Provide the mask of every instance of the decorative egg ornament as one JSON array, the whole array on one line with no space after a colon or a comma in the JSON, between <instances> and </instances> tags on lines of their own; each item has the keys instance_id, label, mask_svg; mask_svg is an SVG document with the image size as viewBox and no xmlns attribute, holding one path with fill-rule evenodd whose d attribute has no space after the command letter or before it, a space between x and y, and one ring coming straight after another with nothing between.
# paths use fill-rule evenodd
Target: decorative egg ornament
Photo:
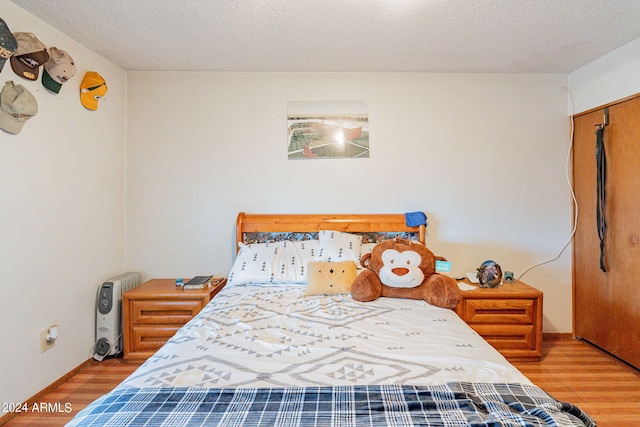
<instances>
[{"instance_id":1,"label":"decorative egg ornament","mask_svg":"<svg viewBox=\"0 0 640 427\"><path fill-rule=\"evenodd\" d=\"M482 263L477 269L476 275L479 281L480 287L485 288L493 288L497 287L501 285L502 277L502 270L499 264L491 260L487 260Z\"/></svg>"}]
</instances>

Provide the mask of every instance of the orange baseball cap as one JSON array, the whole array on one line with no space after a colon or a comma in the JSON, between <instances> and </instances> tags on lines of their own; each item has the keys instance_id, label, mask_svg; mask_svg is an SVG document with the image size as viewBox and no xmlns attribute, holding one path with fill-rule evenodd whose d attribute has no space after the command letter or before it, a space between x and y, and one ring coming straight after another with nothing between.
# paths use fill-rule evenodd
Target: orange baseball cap
<instances>
[{"instance_id":1,"label":"orange baseball cap","mask_svg":"<svg viewBox=\"0 0 640 427\"><path fill-rule=\"evenodd\" d=\"M85 75L80 85L80 99L83 106L90 110L98 110L98 103L99 99L105 96L108 90L106 82L102 76L98 73L93 71L89 71Z\"/></svg>"}]
</instances>

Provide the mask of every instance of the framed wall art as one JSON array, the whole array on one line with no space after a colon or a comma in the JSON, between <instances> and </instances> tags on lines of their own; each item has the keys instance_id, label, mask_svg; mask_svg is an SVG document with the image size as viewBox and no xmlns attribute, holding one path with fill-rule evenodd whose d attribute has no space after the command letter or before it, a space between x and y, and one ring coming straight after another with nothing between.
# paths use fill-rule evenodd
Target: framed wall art
<instances>
[{"instance_id":1,"label":"framed wall art","mask_svg":"<svg viewBox=\"0 0 640 427\"><path fill-rule=\"evenodd\" d=\"M368 104L363 100L339 100L337 101L289 101L287 107L287 142L289 159L325 159L348 158L369 158L369 129Z\"/></svg>"}]
</instances>

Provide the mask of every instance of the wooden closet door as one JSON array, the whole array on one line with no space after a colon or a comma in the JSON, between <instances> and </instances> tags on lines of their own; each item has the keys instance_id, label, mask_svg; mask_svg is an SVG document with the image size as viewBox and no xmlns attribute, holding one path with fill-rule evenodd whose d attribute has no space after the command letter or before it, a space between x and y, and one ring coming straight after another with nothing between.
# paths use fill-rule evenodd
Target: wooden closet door
<instances>
[{"instance_id":1,"label":"wooden closet door","mask_svg":"<svg viewBox=\"0 0 640 427\"><path fill-rule=\"evenodd\" d=\"M601 272L599 263L600 255L596 216L596 125L603 122L603 110L599 110L574 118L573 177L575 193L578 204L577 228L573 243L574 317L574 329L576 335L604 348L614 348L616 338L610 333L615 324L606 273Z\"/></svg>"},{"instance_id":2,"label":"wooden closet door","mask_svg":"<svg viewBox=\"0 0 640 427\"><path fill-rule=\"evenodd\" d=\"M574 328L576 336L583 338L605 349L636 367L640 367L640 97L609 106L609 124L605 130L605 142L607 161L607 197L605 213L607 220L605 256L608 271L604 273L599 268L599 242L596 225L596 202L595 125L603 122L603 109L584 114L575 119L575 131L573 164L574 184L579 208L578 225L574 242Z\"/></svg>"},{"instance_id":3,"label":"wooden closet door","mask_svg":"<svg viewBox=\"0 0 640 427\"><path fill-rule=\"evenodd\" d=\"M610 223L607 250L609 264L608 283L612 302L615 308L615 317L617 340L614 354L635 366L640 367L640 97L609 107L610 124L605 131L610 133L610 143L608 147L610 153L608 166L612 179L607 190Z\"/></svg>"}]
</instances>

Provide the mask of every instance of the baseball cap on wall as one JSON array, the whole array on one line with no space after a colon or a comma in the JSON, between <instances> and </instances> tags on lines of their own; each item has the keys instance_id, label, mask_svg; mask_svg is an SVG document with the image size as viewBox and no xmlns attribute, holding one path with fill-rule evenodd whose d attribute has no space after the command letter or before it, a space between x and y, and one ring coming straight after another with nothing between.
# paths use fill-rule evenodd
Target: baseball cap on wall
<instances>
[{"instance_id":1,"label":"baseball cap on wall","mask_svg":"<svg viewBox=\"0 0 640 427\"><path fill-rule=\"evenodd\" d=\"M108 89L104 79L98 72L90 71L85 74L80 86L80 99L83 106L90 110L98 110L98 100L106 95Z\"/></svg>"},{"instance_id":2,"label":"baseball cap on wall","mask_svg":"<svg viewBox=\"0 0 640 427\"><path fill-rule=\"evenodd\" d=\"M10 58L17 48L18 44L15 38L9 29L5 21L0 17L0 72L2 71L6 60Z\"/></svg>"},{"instance_id":3,"label":"baseball cap on wall","mask_svg":"<svg viewBox=\"0 0 640 427\"><path fill-rule=\"evenodd\" d=\"M51 47L48 52L50 57L48 61L44 65L42 77L42 83L45 88L58 94L63 84L74 76L76 72L76 69L74 61L68 53L55 47Z\"/></svg>"},{"instance_id":4,"label":"baseball cap on wall","mask_svg":"<svg viewBox=\"0 0 640 427\"><path fill-rule=\"evenodd\" d=\"M24 78L35 81L39 76L39 67L46 63L50 59L45 45L37 39L33 33L17 32L13 34L18 44L17 48L10 60L11 66L15 73Z\"/></svg>"},{"instance_id":5,"label":"baseball cap on wall","mask_svg":"<svg viewBox=\"0 0 640 427\"><path fill-rule=\"evenodd\" d=\"M38 110L37 102L33 95L22 85L15 85L13 81L7 81L0 95L0 128L12 134L18 134L22 129L25 122L37 114Z\"/></svg>"}]
</instances>

